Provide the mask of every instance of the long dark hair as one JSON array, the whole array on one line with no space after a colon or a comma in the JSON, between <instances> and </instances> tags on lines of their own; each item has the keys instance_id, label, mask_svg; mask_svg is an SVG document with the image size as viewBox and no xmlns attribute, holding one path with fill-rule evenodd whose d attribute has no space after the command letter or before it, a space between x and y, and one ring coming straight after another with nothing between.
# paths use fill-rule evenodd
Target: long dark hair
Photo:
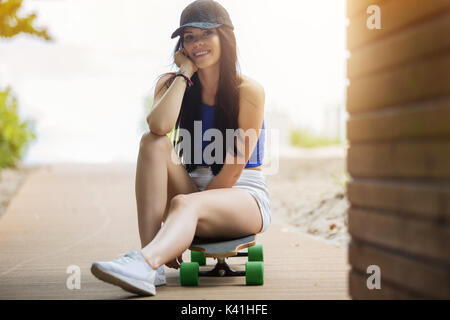
<instances>
[{"instance_id":1,"label":"long dark hair","mask_svg":"<svg viewBox=\"0 0 450 320\"><path fill-rule=\"evenodd\" d=\"M222 168L229 148L225 142L226 133L226 129L238 130L239 100L239 86L242 81L240 69L237 57L237 48L235 35L232 29L224 25L216 28L220 39L221 52L220 63L220 74L217 93L216 94L216 104L214 112L214 122L213 127L221 131L224 140L222 153L224 158L220 164L215 162L210 166L214 175L218 174ZM201 83L196 72L191 78L194 85L185 91L182 102L181 108L175 126L175 131L172 138L172 142L175 148L182 141L178 136L179 129L185 129L189 131L191 138L191 155L186 158L190 159L194 159L194 121L201 121L201 104L202 90ZM191 160L188 164L182 158L184 149L174 148L188 173L192 172L198 166ZM165 85L168 89L174 80L176 72L163 73L159 78L169 74L171 75L166 82ZM173 55L183 47L183 35L181 35L174 49ZM239 153L236 147L236 141L235 139L233 154ZM213 151L212 156L215 156Z\"/></svg>"}]
</instances>

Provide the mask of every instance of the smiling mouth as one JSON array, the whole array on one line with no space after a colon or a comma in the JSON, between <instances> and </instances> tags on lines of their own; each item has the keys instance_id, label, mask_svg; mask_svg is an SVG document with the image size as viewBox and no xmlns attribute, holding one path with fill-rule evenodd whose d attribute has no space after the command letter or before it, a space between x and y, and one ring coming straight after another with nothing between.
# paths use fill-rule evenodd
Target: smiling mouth
<instances>
[{"instance_id":1,"label":"smiling mouth","mask_svg":"<svg viewBox=\"0 0 450 320\"><path fill-rule=\"evenodd\" d=\"M206 51L207 53L206 54L198 55L199 56L194 55L195 58L200 58L206 56L210 53L210 51Z\"/></svg>"}]
</instances>

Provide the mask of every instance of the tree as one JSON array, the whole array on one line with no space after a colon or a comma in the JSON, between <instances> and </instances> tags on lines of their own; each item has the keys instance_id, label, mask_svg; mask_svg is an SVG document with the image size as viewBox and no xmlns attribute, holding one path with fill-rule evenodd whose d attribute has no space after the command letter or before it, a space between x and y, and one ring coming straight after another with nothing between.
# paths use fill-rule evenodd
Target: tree
<instances>
[{"instance_id":1,"label":"tree","mask_svg":"<svg viewBox=\"0 0 450 320\"><path fill-rule=\"evenodd\" d=\"M17 98L12 94L11 87L9 86L5 89L0 88L0 168L11 167L16 167L17 163L22 157L31 140L36 138L35 133L29 128L30 122L20 120L17 111L18 105ZM17 16L22 4L22 0L0 0L0 38L5 38L9 39L21 33L29 34L48 41L53 39L48 34L46 28L36 28L33 24L37 16L34 12L22 17Z\"/></svg>"},{"instance_id":2,"label":"tree","mask_svg":"<svg viewBox=\"0 0 450 320\"><path fill-rule=\"evenodd\" d=\"M48 35L46 28L36 28L33 24L37 16L36 13L32 12L24 17L18 17L17 14L22 5L22 0L0 0L0 37L5 38L11 38L21 33L24 33L37 36L38 37L43 38L48 41L53 39Z\"/></svg>"}]
</instances>

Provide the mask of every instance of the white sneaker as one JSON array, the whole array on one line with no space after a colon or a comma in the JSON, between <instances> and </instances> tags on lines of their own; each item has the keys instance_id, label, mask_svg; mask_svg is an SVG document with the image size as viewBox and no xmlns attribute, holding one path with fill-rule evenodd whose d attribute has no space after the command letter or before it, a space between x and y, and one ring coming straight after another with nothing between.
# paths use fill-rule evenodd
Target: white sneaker
<instances>
[{"instance_id":1,"label":"white sneaker","mask_svg":"<svg viewBox=\"0 0 450 320\"><path fill-rule=\"evenodd\" d=\"M155 286L166 284L166 281L164 273L164 267L162 266L156 270L152 269L139 250L132 250L131 252L127 253L112 261L104 262L95 262L92 264L91 271L94 276L101 280L111 284L116 285L127 291L143 295L156 295L156 290Z\"/></svg>"}]
</instances>

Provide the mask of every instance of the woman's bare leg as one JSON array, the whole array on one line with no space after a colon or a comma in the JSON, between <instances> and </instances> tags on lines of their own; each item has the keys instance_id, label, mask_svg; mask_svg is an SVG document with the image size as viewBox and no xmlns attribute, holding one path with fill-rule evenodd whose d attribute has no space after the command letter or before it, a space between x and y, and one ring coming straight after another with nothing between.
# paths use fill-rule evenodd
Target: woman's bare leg
<instances>
[{"instance_id":1,"label":"woman's bare leg","mask_svg":"<svg viewBox=\"0 0 450 320\"><path fill-rule=\"evenodd\" d=\"M179 160L178 156L176 155L172 144L170 140L166 135L162 136L149 132L144 134L141 140L137 163L135 187L138 217L139 232L142 247L150 243L160 229L163 217L168 208L171 199L178 194L185 194L198 191L197 187Z\"/></svg>"},{"instance_id":2,"label":"woman's bare leg","mask_svg":"<svg viewBox=\"0 0 450 320\"><path fill-rule=\"evenodd\" d=\"M155 269L181 255L190 245L195 235L203 237L238 237L258 233L262 228L262 219L258 205L255 199L245 190L237 188L221 188L175 196L171 201L168 215L164 224L153 240L142 249L142 253L151 267Z\"/></svg>"}]
</instances>

